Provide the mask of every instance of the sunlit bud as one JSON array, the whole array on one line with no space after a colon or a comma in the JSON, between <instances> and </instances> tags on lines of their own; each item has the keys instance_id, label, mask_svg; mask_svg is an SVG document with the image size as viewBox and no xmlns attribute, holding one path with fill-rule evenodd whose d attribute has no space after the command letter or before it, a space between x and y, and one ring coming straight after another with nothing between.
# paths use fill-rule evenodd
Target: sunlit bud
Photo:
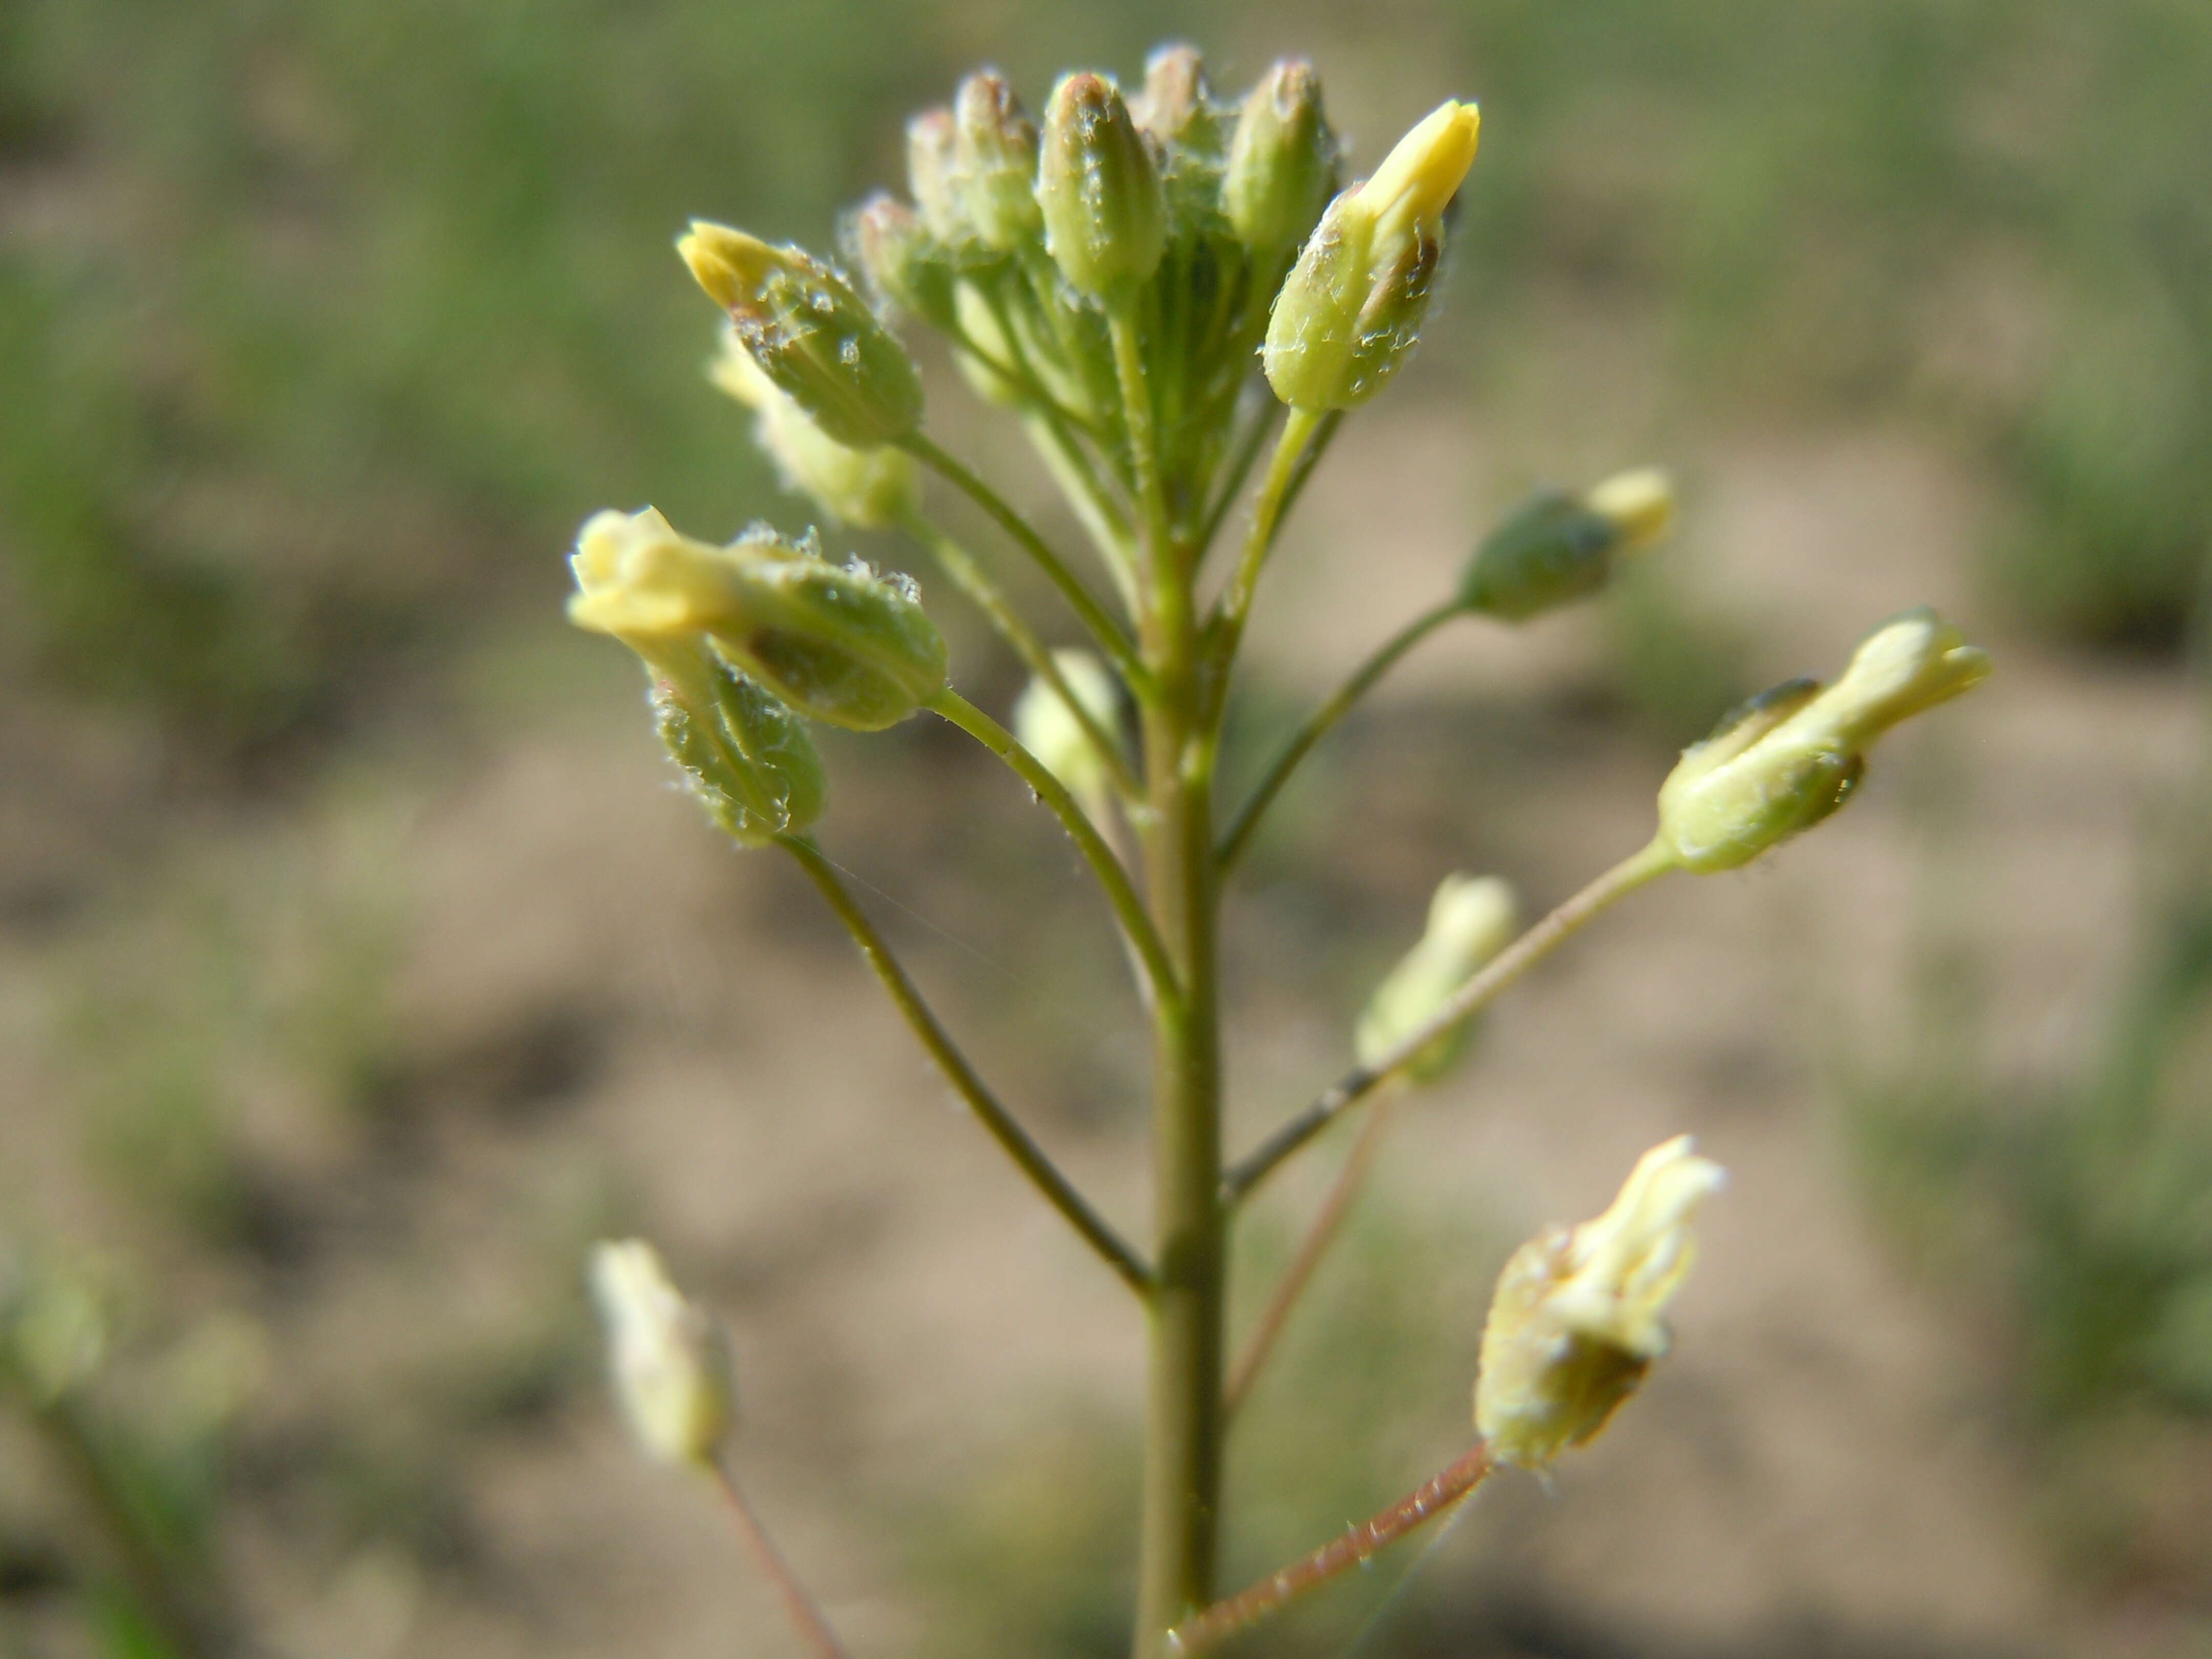
<instances>
[{"instance_id":1,"label":"sunlit bud","mask_svg":"<svg viewBox=\"0 0 2212 1659\"><path fill-rule=\"evenodd\" d=\"M1006 82L995 74L978 73L963 80L956 99L957 157L966 216L985 244L1000 252L1012 252L1042 234L1042 217L1036 197L1038 161L1038 133Z\"/></svg>"},{"instance_id":2,"label":"sunlit bud","mask_svg":"<svg viewBox=\"0 0 2212 1659\"><path fill-rule=\"evenodd\" d=\"M597 1244L589 1263L589 1282L608 1342L611 1380L619 1407L640 1448L657 1461L674 1465L709 1466L714 1462L734 1413L732 1370L726 1337L719 1326L684 1299L670 1281L657 1253L643 1240Z\"/></svg>"},{"instance_id":3,"label":"sunlit bud","mask_svg":"<svg viewBox=\"0 0 2212 1659\"><path fill-rule=\"evenodd\" d=\"M1990 673L1990 658L1931 611L1923 607L1885 624L1861 643L1843 676L1827 689L1802 679L1776 688L1724 720L1712 738L1687 750L1659 793L1660 840L1682 869L1705 872L1735 868L1832 813L1849 798L1863 774L1866 750L1893 725L1970 690Z\"/></svg>"},{"instance_id":4,"label":"sunlit bud","mask_svg":"<svg viewBox=\"0 0 2212 1659\"><path fill-rule=\"evenodd\" d=\"M1230 146L1223 192L1224 209L1238 239L1255 253L1281 255L1302 243L1316 226L1338 185L1339 145L1323 112L1319 77L1308 62L1294 58L1277 63L1245 99Z\"/></svg>"},{"instance_id":5,"label":"sunlit bud","mask_svg":"<svg viewBox=\"0 0 2212 1659\"><path fill-rule=\"evenodd\" d=\"M1212 149L1219 140L1201 57L1195 48L1179 43L1158 47L1147 58L1143 91L1131 104L1132 114L1140 126L1164 145L1179 144L1199 149Z\"/></svg>"},{"instance_id":6,"label":"sunlit bud","mask_svg":"<svg viewBox=\"0 0 2212 1659\"><path fill-rule=\"evenodd\" d=\"M1109 786L1109 762L1059 691L1043 678L1033 678L1016 702L1013 729L1018 738L1097 819L1104 810ZM1091 652L1061 648L1052 653L1055 667L1090 719L1103 732L1114 732L1120 720L1115 683L1105 665Z\"/></svg>"},{"instance_id":7,"label":"sunlit bud","mask_svg":"<svg viewBox=\"0 0 2212 1659\"><path fill-rule=\"evenodd\" d=\"M909 207L879 191L863 203L845 222L843 238L850 253L881 299L942 329L951 329L953 315L953 290L956 275L952 261Z\"/></svg>"},{"instance_id":8,"label":"sunlit bud","mask_svg":"<svg viewBox=\"0 0 2212 1659\"><path fill-rule=\"evenodd\" d=\"M1443 214L1473 161L1480 128L1476 106L1447 101L1400 141L1372 178L1335 198L1307 242L1274 302L1262 364L1279 398L1309 412L1353 407L1374 396L1409 357L1425 318L1441 249Z\"/></svg>"},{"instance_id":9,"label":"sunlit bud","mask_svg":"<svg viewBox=\"0 0 2212 1659\"><path fill-rule=\"evenodd\" d=\"M961 164L957 125L951 109L939 106L911 118L907 128L909 189L927 229L942 244L955 248L975 240L975 225L968 210L966 178Z\"/></svg>"},{"instance_id":10,"label":"sunlit bud","mask_svg":"<svg viewBox=\"0 0 2212 1659\"><path fill-rule=\"evenodd\" d=\"M848 728L876 731L905 718L945 685L945 646L906 577L879 577L862 565L833 566L809 544L793 546L762 526L720 549L678 534L659 514L648 509L635 515L603 512L585 525L571 562L578 584L568 612L576 625L619 637L669 678L665 664L702 635L710 638L727 659L802 714Z\"/></svg>"},{"instance_id":11,"label":"sunlit bud","mask_svg":"<svg viewBox=\"0 0 2212 1659\"><path fill-rule=\"evenodd\" d=\"M1474 1407L1475 1425L1498 1460L1528 1467L1547 1467L1565 1449L1593 1438L1670 1345L1665 1312L1693 1263L1694 1241L1688 1224L1699 1206L1725 1182L1721 1167L1693 1152L1691 1138L1683 1135L1645 1152L1605 1214L1574 1228L1552 1225L1513 1254L1499 1278L1483 1337Z\"/></svg>"},{"instance_id":12,"label":"sunlit bud","mask_svg":"<svg viewBox=\"0 0 2212 1659\"><path fill-rule=\"evenodd\" d=\"M770 381L732 334L726 334L721 349L708 370L715 384L757 413L757 439L776 466L786 488L811 497L832 520L862 528L881 528L900 523L918 505L920 488L915 461L905 452L886 446L862 450L843 445L824 434L793 399Z\"/></svg>"},{"instance_id":13,"label":"sunlit bud","mask_svg":"<svg viewBox=\"0 0 2212 1659\"><path fill-rule=\"evenodd\" d=\"M1609 478L1580 497L1557 491L1541 491L1511 514L1483 543L1462 574L1461 594L1468 608L1506 620L1521 621L1601 591L1614 573L1620 556L1638 550L1663 534L1672 521L1673 495L1665 472L1644 469Z\"/></svg>"},{"instance_id":14,"label":"sunlit bud","mask_svg":"<svg viewBox=\"0 0 2212 1659\"><path fill-rule=\"evenodd\" d=\"M802 720L789 708L712 653L702 651L683 685L667 678L656 681L652 699L659 736L683 772L690 792L718 827L745 846L763 846L779 832L803 831L821 816L827 785L820 758Z\"/></svg>"},{"instance_id":15,"label":"sunlit bud","mask_svg":"<svg viewBox=\"0 0 2212 1659\"><path fill-rule=\"evenodd\" d=\"M1447 877L1433 895L1424 936L1376 989L1358 1024L1354 1047L1362 1066L1373 1066L1426 1024L1477 972L1510 943L1517 927L1517 905L1510 885L1497 877L1474 878L1455 874ZM1472 1020L1462 1022L1425 1047L1403 1070L1407 1079L1424 1085L1441 1079L1464 1053Z\"/></svg>"},{"instance_id":16,"label":"sunlit bud","mask_svg":"<svg viewBox=\"0 0 2212 1659\"><path fill-rule=\"evenodd\" d=\"M1095 298L1117 296L1153 275L1164 247L1164 205L1159 171L1149 142L1111 82L1095 74L1081 73L1064 76L1051 95L1045 122L1038 196L1050 252L1060 270L1077 289Z\"/></svg>"},{"instance_id":17,"label":"sunlit bud","mask_svg":"<svg viewBox=\"0 0 2212 1659\"><path fill-rule=\"evenodd\" d=\"M678 249L704 290L729 313L738 339L772 380L795 400L830 437L853 447L867 447L903 438L919 424L923 401L920 376L904 348L836 271L794 247L775 247L727 227L696 221Z\"/></svg>"}]
</instances>

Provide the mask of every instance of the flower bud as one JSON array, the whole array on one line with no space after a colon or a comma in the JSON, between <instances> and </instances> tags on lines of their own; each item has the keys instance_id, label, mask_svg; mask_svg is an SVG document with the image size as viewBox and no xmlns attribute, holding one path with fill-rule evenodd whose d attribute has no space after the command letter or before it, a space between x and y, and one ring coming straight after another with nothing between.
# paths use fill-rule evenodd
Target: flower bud
<instances>
[{"instance_id":1,"label":"flower bud","mask_svg":"<svg viewBox=\"0 0 2212 1659\"><path fill-rule=\"evenodd\" d=\"M757 440L775 465L785 488L811 496L833 521L870 530L898 524L919 505L920 490L916 464L907 453L884 445L864 450L844 446L823 434L799 405L770 380L731 333L725 333L722 349L708 369L714 384L757 413Z\"/></svg>"},{"instance_id":2,"label":"flower bud","mask_svg":"<svg viewBox=\"0 0 2212 1659\"><path fill-rule=\"evenodd\" d=\"M1148 56L1143 92L1130 104L1133 119L1163 145L1178 145L1203 151L1218 147L1218 126L1200 52L1188 45L1177 43L1158 47Z\"/></svg>"},{"instance_id":3,"label":"flower bud","mask_svg":"<svg viewBox=\"0 0 2212 1659\"><path fill-rule=\"evenodd\" d=\"M1664 533L1671 522L1673 496L1666 474L1656 469L1645 469L1610 477L1579 498L1556 491L1541 491L1514 513L1486 539L1462 574L1460 593L1468 608L1509 621L1522 621L1599 592L1611 579L1620 556L1638 550Z\"/></svg>"},{"instance_id":4,"label":"flower bud","mask_svg":"<svg viewBox=\"0 0 2212 1659\"><path fill-rule=\"evenodd\" d=\"M650 508L635 515L603 512L585 525L571 562L579 585L568 611L576 625L622 638L657 669L701 636L709 637L730 661L804 715L853 730L878 730L902 720L945 685L945 644L921 607L910 579L878 577L862 565L834 566L807 545L791 545L762 526L720 549L681 536Z\"/></svg>"},{"instance_id":5,"label":"flower bud","mask_svg":"<svg viewBox=\"0 0 2212 1659\"><path fill-rule=\"evenodd\" d=\"M1263 368L1279 399L1310 411L1350 409L1374 396L1409 356L1426 314L1442 245L1443 214L1472 162L1480 131L1476 106L1447 101L1400 141L1372 178L1335 198L1309 239L1275 301L1263 354Z\"/></svg>"},{"instance_id":6,"label":"flower bud","mask_svg":"<svg viewBox=\"0 0 2212 1659\"><path fill-rule=\"evenodd\" d=\"M729 313L738 340L774 382L794 399L827 434L842 444L865 448L898 440L913 432L919 423L923 399L918 372L905 349L836 271L794 247L775 248L742 232L696 221L678 247L702 288Z\"/></svg>"},{"instance_id":7,"label":"flower bud","mask_svg":"<svg viewBox=\"0 0 2212 1659\"><path fill-rule=\"evenodd\" d=\"M640 1448L655 1460L672 1465L712 1466L734 1413L732 1369L726 1337L720 1327L685 1300L670 1281L656 1251L642 1240L596 1245L588 1265L590 1285L608 1341L611 1380L619 1407Z\"/></svg>"},{"instance_id":8,"label":"flower bud","mask_svg":"<svg viewBox=\"0 0 2212 1659\"><path fill-rule=\"evenodd\" d=\"M958 127L951 110L939 106L920 113L909 120L907 130L909 189L929 234L947 248L957 249L975 240L975 226L968 211L964 174L960 162Z\"/></svg>"},{"instance_id":9,"label":"flower bud","mask_svg":"<svg viewBox=\"0 0 2212 1659\"><path fill-rule=\"evenodd\" d=\"M1319 79L1310 64L1301 58L1278 62L1244 100L1230 145L1223 190L1224 209L1238 240L1255 254L1281 257L1306 240L1337 188L1339 144L1323 114Z\"/></svg>"},{"instance_id":10,"label":"flower bud","mask_svg":"<svg viewBox=\"0 0 2212 1659\"><path fill-rule=\"evenodd\" d=\"M1512 888L1498 877L1474 878L1455 874L1447 877L1433 895L1424 936L1376 989L1358 1024L1354 1047L1361 1065L1372 1066L1426 1024L1466 983L1511 940L1517 928L1517 907ZM1426 1085L1440 1079L1465 1052L1471 1018L1439 1035L1406 1066L1403 1073L1413 1081Z\"/></svg>"},{"instance_id":11,"label":"flower bud","mask_svg":"<svg viewBox=\"0 0 2212 1659\"><path fill-rule=\"evenodd\" d=\"M1117 296L1153 275L1164 247L1164 205L1160 175L1148 138L1137 126L1118 90L1099 75L1081 73L1064 76L1051 95L1044 127L1038 196L1049 251L1063 276L1079 290L1097 300Z\"/></svg>"},{"instance_id":12,"label":"flower bud","mask_svg":"<svg viewBox=\"0 0 2212 1659\"><path fill-rule=\"evenodd\" d=\"M966 216L986 245L1000 252L1011 252L1031 242L1042 233L1042 216L1036 195L1039 154L1038 133L1006 82L996 74L981 73L969 76L961 85L956 100L957 158Z\"/></svg>"},{"instance_id":13,"label":"flower bud","mask_svg":"<svg viewBox=\"0 0 2212 1659\"><path fill-rule=\"evenodd\" d=\"M1692 1139L1682 1135L1644 1153L1605 1214L1574 1228L1552 1225L1513 1254L1499 1278L1484 1334L1474 1406L1475 1425L1498 1461L1534 1468L1547 1467L1564 1449L1592 1439L1670 1345L1664 1312L1692 1266L1695 1245L1688 1224L1698 1207L1725 1182L1721 1167L1693 1153Z\"/></svg>"},{"instance_id":14,"label":"flower bud","mask_svg":"<svg viewBox=\"0 0 2212 1659\"><path fill-rule=\"evenodd\" d=\"M94 1379L109 1356L112 1336L108 1312L93 1285L82 1278L46 1265L0 1254L0 1385L14 1376L36 1407L49 1407Z\"/></svg>"},{"instance_id":15,"label":"flower bud","mask_svg":"<svg viewBox=\"0 0 2212 1659\"><path fill-rule=\"evenodd\" d=\"M1016 702L1013 724L1016 738L1070 791L1095 820L1103 816L1110 783L1108 761L1058 690L1042 678L1033 678ZM1061 648L1052 653L1054 665L1086 714L1102 730L1112 732L1120 720L1115 684L1104 665L1091 652Z\"/></svg>"},{"instance_id":16,"label":"flower bud","mask_svg":"<svg viewBox=\"0 0 2212 1659\"><path fill-rule=\"evenodd\" d=\"M1924 606L1886 623L1861 643L1842 678L1826 689L1803 679L1778 687L1724 719L1713 737L1686 750L1659 794L1660 840L1681 869L1705 872L1736 868L1838 810L1863 775L1866 750L1891 726L1969 690L1990 673L1990 658Z\"/></svg>"},{"instance_id":17,"label":"flower bud","mask_svg":"<svg viewBox=\"0 0 2212 1659\"><path fill-rule=\"evenodd\" d=\"M764 846L777 832L800 832L820 817L827 787L821 761L803 723L790 708L724 662L702 650L684 684L661 678L652 693L657 730L665 747L685 775L688 787L718 827L745 846Z\"/></svg>"},{"instance_id":18,"label":"flower bud","mask_svg":"<svg viewBox=\"0 0 2212 1659\"><path fill-rule=\"evenodd\" d=\"M949 332L953 324L954 264L910 208L878 191L847 218L842 236L850 253L879 298Z\"/></svg>"}]
</instances>

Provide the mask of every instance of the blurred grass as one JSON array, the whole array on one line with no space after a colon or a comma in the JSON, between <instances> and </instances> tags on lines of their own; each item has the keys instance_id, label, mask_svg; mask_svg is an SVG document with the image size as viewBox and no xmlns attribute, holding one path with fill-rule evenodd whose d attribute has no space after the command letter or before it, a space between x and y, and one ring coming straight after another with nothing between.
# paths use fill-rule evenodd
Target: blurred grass
<instances>
[{"instance_id":1,"label":"blurred grass","mask_svg":"<svg viewBox=\"0 0 2212 1659\"><path fill-rule=\"evenodd\" d=\"M588 507L655 498L682 521L730 529L775 501L732 413L698 386L708 319L666 252L670 233L698 211L821 244L836 205L896 176L900 121L990 54L1018 73L1086 56L1130 70L1156 30L1306 47L1361 76L1413 49L1484 98L1492 127L1462 240L1462 291L1437 347L1481 389L1561 309L1645 319L1661 342L1670 408L1926 419L2002 479L2009 511L1990 557L2002 593L2055 635L2101 645L2170 646L2212 520L2212 208L2201 173L2212 146L2212 13L2191 0L1856 0L1778 9L1746 0L1398 5L1354 37L1326 13L1121 5L1055 16L841 0L811 7L563 0L524 4L16 0L0 24L0 574L9 601L0 648L8 673L146 707L221 748L343 727L396 659L419 664L518 587L544 607L561 585L551 553Z\"/></svg>"}]
</instances>

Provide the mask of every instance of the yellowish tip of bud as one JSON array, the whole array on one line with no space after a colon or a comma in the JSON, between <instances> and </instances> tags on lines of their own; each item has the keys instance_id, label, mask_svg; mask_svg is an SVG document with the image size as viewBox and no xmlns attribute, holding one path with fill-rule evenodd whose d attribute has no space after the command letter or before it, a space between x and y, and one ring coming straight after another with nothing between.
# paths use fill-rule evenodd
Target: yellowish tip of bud
<instances>
[{"instance_id":1,"label":"yellowish tip of bud","mask_svg":"<svg viewBox=\"0 0 2212 1659\"><path fill-rule=\"evenodd\" d=\"M755 292L769 261L770 249L759 240L731 228L704 221L696 221L677 243L677 250L703 290L725 310L744 303Z\"/></svg>"},{"instance_id":2,"label":"yellowish tip of bud","mask_svg":"<svg viewBox=\"0 0 2212 1659\"><path fill-rule=\"evenodd\" d=\"M1478 106L1449 100L1409 131L1389 153L1372 177L1357 188L1356 199L1378 222L1378 240L1400 229L1413 227L1433 235L1443 211L1466 177L1478 150L1480 116Z\"/></svg>"},{"instance_id":3,"label":"yellowish tip of bud","mask_svg":"<svg viewBox=\"0 0 2212 1659\"><path fill-rule=\"evenodd\" d=\"M655 1250L642 1240L601 1243L592 1252L589 1271L591 1288L606 1334L611 1377L618 1404L641 1449L655 1460L672 1464L710 1465L729 1428L733 1403L727 1340L718 1326L684 1299L672 1285Z\"/></svg>"},{"instance_id":4,"label":"yellowish tip of bud","mask_svg":"<svg viewBox=\"0 0 2212 1659\"><path fill-rule=\"evenodd\" d=\"M1683 1135L1645 1152L1605 1213L1575 1228L1549 1227L1515 1253L1501 1276L1483 1338L1474 1425L1501 1461L1533 1467L1549 1465L1565 1449L1594 1438L1670 1343L1665 1313L1692 1266L1696 1245L1690 1224L1698 1207L1726 1182L1720 1166L1695 1154L1691 1139Z\"/></svg>"},{"instance_id":5,"label":"yellowish tip of bud","mask_svg":"<svg viewBox=\"0 0 2212 1659\"><path fill-rule=\"evenodd\" d=\"M1627 553L1648 547L1663 538L1672 529L1677 501L1671 476L1663 468L1646 467L1622 472L1607 478L1590 489L1584 498L1586 506L1614 526L1620 538L1615 550Z\"/></svg>"},{"instance_id":6,"label":"yellowish tip of bud","mask_svg":"<svg viewBox=\"0 0 2212 1659\"><path fill-rule=\"evenodd\" d=\"M1376 988L1361 1018L1355 1034L1355 1049L1361 1064L1374 1066L1425 1026L1474 975L1510 943L1517 930L1519 908L1511 885L1498 877L1447 876L1433 895L1424 936ZM1413 1081L1437 1081L1463 1053L1467 1028L1464 1023L1431 1042L1405 1069Z\"/></svg>"}]
</instances>

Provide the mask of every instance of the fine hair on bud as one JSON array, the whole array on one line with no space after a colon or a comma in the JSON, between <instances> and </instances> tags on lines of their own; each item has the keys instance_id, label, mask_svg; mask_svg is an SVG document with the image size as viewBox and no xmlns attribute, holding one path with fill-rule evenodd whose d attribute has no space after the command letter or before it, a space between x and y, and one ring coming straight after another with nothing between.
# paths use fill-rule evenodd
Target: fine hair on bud
<instances>
[{"instance_id":1,"label":"fine hair on bud","mask_svg":"<svg viewBox=\"0 0 2212 1659\"><path fill-rule=\"evenodd\" d=\"M1139 128L1118 89L1102 76L1080 72L1063 77L1051 96L1044 126L1038 197L1050 256L1072 287L1095 300L1118 300L1153 276L1165 246L1165 210L1159 168L1149 137Z\"/></svg>"}]
</instances>

